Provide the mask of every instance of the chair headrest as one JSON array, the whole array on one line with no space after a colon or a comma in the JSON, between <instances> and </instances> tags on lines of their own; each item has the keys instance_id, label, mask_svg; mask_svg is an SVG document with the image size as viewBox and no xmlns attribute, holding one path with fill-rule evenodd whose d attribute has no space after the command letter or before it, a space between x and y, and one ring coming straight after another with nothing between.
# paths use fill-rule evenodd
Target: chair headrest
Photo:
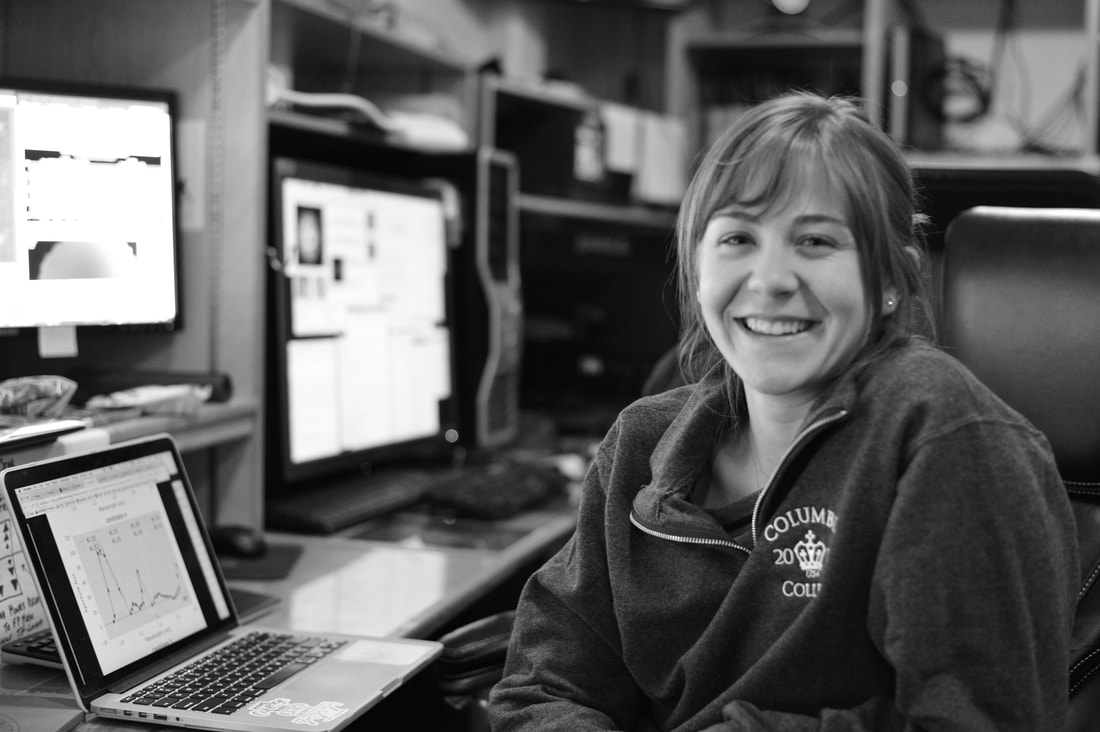
<instances>
[{"instance_id":1,"label":"chair headrest","mask_svg":"<svg viewBox=\"0 0 1100 732\"><path fill-rule=\"evenodd\" d=\"M962 213L951 223L945 238L942 286L942 333L944 345L997 394L1048 436L1064 481L1100 482L1100 211L1081 209L1051 209L978 207Z\"/></svg>"}]
</instances>

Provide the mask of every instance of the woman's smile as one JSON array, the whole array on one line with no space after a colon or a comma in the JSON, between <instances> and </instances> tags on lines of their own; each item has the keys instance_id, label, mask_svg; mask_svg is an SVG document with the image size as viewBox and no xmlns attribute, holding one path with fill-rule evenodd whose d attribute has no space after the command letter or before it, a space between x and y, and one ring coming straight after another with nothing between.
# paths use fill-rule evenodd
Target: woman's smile
<instances>
[{"instance_id":1,"label":"woman's smile","mask_svg":"<svg viewBox=\"0 0 1100 732\"><path fill-rule=\"evenodd\" d=\"M774 337L782 337L798 335L806 332L815 326L815 321L798 318L774 318L750 316L742 318L735 318L735 320L742 328L755 335Z\"/></svg>"}]
</instances>

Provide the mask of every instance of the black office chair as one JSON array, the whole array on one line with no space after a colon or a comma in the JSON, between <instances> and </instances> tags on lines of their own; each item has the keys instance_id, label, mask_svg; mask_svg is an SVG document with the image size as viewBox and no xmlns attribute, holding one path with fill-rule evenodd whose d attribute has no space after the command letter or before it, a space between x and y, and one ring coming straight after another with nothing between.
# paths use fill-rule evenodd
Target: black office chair
<instances>
[{"instance_id":1,"label":"black office chair","mask_svg":"<svg viewBox=\"0 0 1100 732\"><path fill-rule=\"evenodd\" d=\"M1081 558L1081 586L1073 633L1069 673L1070 732L1096 730L1100 722L1100 594L1095 584L1100 570L1100 211L1080 209L1051 209L979 207L963 212L948 228L943 257L941 325L943 345L994 391L1047 435L1071 500L1076 519Z\"/></svg>"}]
</instances>

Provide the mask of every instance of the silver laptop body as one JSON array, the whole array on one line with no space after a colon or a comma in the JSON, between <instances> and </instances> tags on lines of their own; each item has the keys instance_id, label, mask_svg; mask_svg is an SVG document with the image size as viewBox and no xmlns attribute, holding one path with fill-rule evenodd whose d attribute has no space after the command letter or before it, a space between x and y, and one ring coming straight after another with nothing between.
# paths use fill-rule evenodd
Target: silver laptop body
<instances>
[{"instance_id":1,"label":"silver laptop body","mask_svg":"<svg viewBox=\"0 0 1100 732\"><path fill-rule=\"evenodd\" d=\"M107 717L182 726L237 730L338 730L350 723L437 657L443 646L431 641L298 632L240 624L177 448L170 436L162 434L114 445L101 450L49 459L6 469L0 475L4 495L16 525L70 683L81 709ZM259 646L269 659L245 665L239 659L247 646ZM203 660L221 666L201 674L184 670Z\"/></svg>"}]
</instances>

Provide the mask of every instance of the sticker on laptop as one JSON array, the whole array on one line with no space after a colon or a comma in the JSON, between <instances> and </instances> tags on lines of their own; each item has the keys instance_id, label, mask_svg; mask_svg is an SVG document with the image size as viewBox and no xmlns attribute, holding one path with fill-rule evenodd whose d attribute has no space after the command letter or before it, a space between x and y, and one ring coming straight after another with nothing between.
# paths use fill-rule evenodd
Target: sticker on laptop
<instances>
[{"instance_id":1,"label":"sticker on laptop","mask_svg":"<svg viewBox=\"0 0 1100 732\"><path fill-rule=\"evenodd\" d=\"M333 656L344 661L365 662L371 662L388 665L406 665L414 663L422 657L425 652L424 646L399 644L392 641L376 641L367 639L354 641L342 647Z\"/></svg>"},{"instance_id":2,"label":"sticker on laptop","mask_svg":"<svg viewBox=\"0 0 1100 732\"><path fill-rule=\"evenodd\" d=\"M323 701L314 705L307 703L293 702L287 698L280 697L256 702L249 707L249 715L259 717L267 717L273 715L292 717L291 723L308 726L317 726L324 722L329 722L342 716L350 711L342 703L333 701Z\"/></svg>"}]
</instances>

